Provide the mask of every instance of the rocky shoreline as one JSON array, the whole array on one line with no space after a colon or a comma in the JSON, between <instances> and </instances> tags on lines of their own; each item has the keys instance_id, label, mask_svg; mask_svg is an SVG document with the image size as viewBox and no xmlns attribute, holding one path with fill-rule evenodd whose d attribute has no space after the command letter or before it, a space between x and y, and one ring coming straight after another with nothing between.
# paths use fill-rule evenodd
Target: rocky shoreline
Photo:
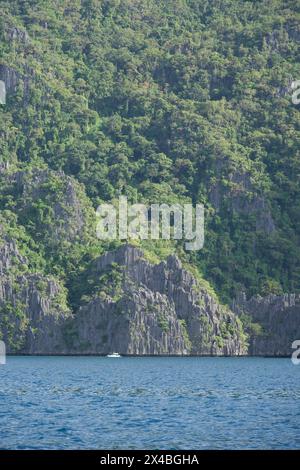
<instances>
[{"instance_id":1,"label":"rocky shoreline","mask_svg":"<svg viewBox=\"0 0 300 470\"><path fill-rule=\"evenodd\" d=\"M62 309L63 290L56 281L38 274L17 274L14 279L11 274L18 264L26 265L27 261L20 253L15 241L6 239L0 251L0 304L2 312L1 324L2 339L6 342L8 354L57 355L81 355L104 356L113 351L117 351L124 356L242 356L290 357L292 341L300 337L300 297L294 295L258 297L247 300L243 293L232 304L231 309L219 303L213 294L209 293L204 285L183 267L178 257L173 255L158 264L153 264L146 260L142 250L127 244L96 259L90 273L95 283L95 288L88 298L83 297L79 309L73 312L66 306Z\"/></svg>"}]
</instances>

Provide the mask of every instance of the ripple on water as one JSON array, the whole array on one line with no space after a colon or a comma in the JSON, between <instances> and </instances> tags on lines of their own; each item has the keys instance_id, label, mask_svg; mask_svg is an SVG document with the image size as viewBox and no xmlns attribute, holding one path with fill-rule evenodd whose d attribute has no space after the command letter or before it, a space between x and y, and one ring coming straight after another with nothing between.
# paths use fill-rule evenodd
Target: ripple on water
<instances>
[{"instance_id":1,"label":"ripple on water","mask_svg":"<svg viewBox=\"0 0 300 470\"><path fill-rule=\"evenodd\" d=\"M296 405L300 397L298 369L290 366L289 359L226 358L125 358L113 364L104 358L58 358L52 357L22 358L9 358L7 365L0 369L0 413L1 419L0 436L1 448L30 449L106 448L185 449L230 448L299 448L300 442L297 431L300 426L300 411Z\"/></svg>"}]
</instances>

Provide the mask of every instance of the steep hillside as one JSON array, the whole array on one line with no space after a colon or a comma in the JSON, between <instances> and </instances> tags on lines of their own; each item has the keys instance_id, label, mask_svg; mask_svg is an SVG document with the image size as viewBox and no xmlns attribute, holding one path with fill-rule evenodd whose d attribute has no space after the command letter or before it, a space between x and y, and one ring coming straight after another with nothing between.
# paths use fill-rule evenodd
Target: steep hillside
<instances>
[{"instance_id":1,"label":"steep hillside","mask_svg":"<svg viewBox=\"0 0 300 470\"><path fill-rule=\"evenodd\" d=\"M97 288L77 313L76 320L78 335L74 342L74 346L85 351L104 354L113 351L130 354L161 354L234 355L247 354L247 339L243 332L240 320L228 309L221 305L211 296L207 292L191 274L184 270L178 258L174 255L167 258L167 260L155 265L146 261L142 251L128 244L115 251L106 253L95 262L94 276L98 277Z\"/></svg>"},{"instance_id":2,"label":"steep hillside","mask_svg":"<svg viewBox=\"0 0 300 470\"><path fill-rule=\"evenodd\" d=\"M67 306L66 291L56 278L43 275L38 269L38 260L35 260L35 269L30 263L27 256L34 260L36 256L28 249L29 241L25 236L21 226L17 229L14 225L14 220L5 212L6 220L0 218L0 338L4 340L8 352L13 353L17 352L50 354L66 352L63 342L63 326L67 319L71 319L71 313ZM10 227L6 226L9 222Z\"/></svg>"},{"instance_id":3,"label":"steep hillside","mask_svg":"<svg viewBox=\"0 0 300 470\"><path fill-rule=\"evenodd\" d=\"M31 272L55 279L66 290L68 308L75 312L80 310L82 296L92 290L87 274L95 259L118 244L97 241L95 234L95 208L102 202L115 201L122 193L131 202L160 203L203 203L206 209L205 226L205 244L202 250L186 253L181 242L142 242L149 259L162 261L175 251L191 272L209 282L223 303L229 304L241 291L248 295L277 295L300 292L300 184L300 158L299 107L292 103L292 83L300 78L300 6L296 0L264 0L259 2L239 0L66 0L39 1L2 0L0 26L0 79L6 83L7 103L0 106L0 214L21 238Z\"/></svg>"}]
</instances>

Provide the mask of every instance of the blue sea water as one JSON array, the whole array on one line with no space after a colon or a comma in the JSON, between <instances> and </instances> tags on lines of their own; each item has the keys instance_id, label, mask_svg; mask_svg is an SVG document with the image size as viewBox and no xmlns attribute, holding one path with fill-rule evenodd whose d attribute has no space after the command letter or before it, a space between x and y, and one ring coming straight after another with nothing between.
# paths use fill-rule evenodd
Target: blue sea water
<instances>
[{"instance_id":1,"label":"blue sea water","mask_svg":"<svg viewBox=\"0 0 300 470\"><path fill-rule=\"evenodd\" d=\"M300 448L300 366L296 366L288 359L250 358L129 358L112 359L101 357L8 357L6 366L0 366L0 449L217 449L291 449Z\"/></svg>"}]
</instances>

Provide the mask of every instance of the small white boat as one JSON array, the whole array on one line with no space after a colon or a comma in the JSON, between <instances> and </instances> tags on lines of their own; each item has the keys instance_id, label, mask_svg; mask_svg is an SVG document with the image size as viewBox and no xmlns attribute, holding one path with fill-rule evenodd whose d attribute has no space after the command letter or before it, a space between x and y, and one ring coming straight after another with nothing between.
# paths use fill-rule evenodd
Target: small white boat
<instances>
[{"instance_id":1,"label":"small white boat","mask_svg":"<svg viewBox=\"0 0 300 470\"><path fill-rule=\"evenodd\" d=\"M118 353L114 352L112 354L108 354L107 357L112 358L119 358L122 356Z\"/></svg>"}]
</instances>

